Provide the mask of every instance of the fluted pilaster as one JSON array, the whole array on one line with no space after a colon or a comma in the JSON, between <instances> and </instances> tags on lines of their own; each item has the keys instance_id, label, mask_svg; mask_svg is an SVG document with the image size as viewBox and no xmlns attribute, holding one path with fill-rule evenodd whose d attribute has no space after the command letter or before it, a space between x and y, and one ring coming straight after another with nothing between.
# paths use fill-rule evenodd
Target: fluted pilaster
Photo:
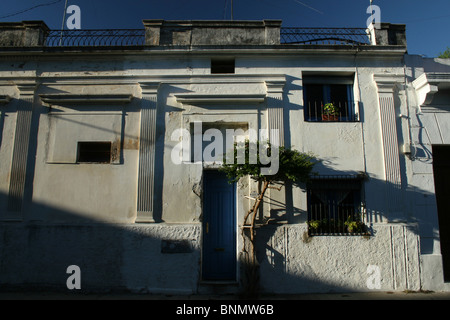
<instances>
[{"instance_id":1,"label":"fluted pilaster","mask_svg":"<svg viewBox=\"0 0 450 320\"><path fill-rule=\"evenodd\" d=\"M29 83L23 83L17 84L20 94L19 104L17 108L16 125L15 130L11 169L10 182L8 198L8 211L20 213L22 210L26 179L28 153L30 137L31 123L34 100L34 95L36 87L36 83L33 82ZM19 220L22 216L17 216Z\"/></svg>"},{"instance_id":2,"label":"fluted pilaster","mask_svg":"<svg viewBox=\"0 0 450 320\"><path fill-rule=\"evenodd\" d=\"M138 180L137 213L137 217L136 222L155 222L154 215L154 192L155 162L155 138L156 134L157 96L159 83L140 83L142 91L141 110L139 157Z\"/></svg>"},{"instance_id":3,"label":"fluted pilaster","mask_svg":"<svg viewBox=\"0 0 450 320\"><path fill-rule=\"evenodd\" d=\"M284 118L283 97L284 81L266 81L267 91L267 97L268 119L268 129L279 129L279 146L284 146Z\"/></svg>"},{"instance_id":4,"label":"fluted pilaster","mask_svg":"<svg viewBox=\"0 0 450 320\"><path fill-rule=\"evenodd\" d=\"M401 176L400 159L397 127L394 95L396 87L403 81L403 77L399 76L393 76L375 75L374 78L377 84L379 101L380 115L381 131L383 146L383 152L386 187L386 200L391 219L399 218L402 214L401 189Z\"/></svg>"}]
</instances>

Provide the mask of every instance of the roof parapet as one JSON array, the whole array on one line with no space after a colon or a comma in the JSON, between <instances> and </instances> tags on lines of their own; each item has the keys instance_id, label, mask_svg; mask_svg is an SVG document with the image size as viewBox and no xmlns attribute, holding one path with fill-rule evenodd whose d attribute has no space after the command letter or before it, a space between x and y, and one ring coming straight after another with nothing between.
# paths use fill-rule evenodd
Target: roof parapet
<instances>
[{"instance_id":1,"label":"roof parapet","mask_svg":"<svg viewBox=\"0 0 450 320\"><path fill-rule=\"evenodd\" d=\"M388 46L406 49L406 38L405 25L399 24L382 23L364 28L281 28L282 20L243 21L203 20L194 21L172 20L143 20L144 29L72 30L50 30L43 21L0 22L0 46L5 48L68 47L118 47L116 48L151 46L155 47L202 46L218 47L223 46L267 46L290 45L298 46L311 45L341 45L383 47Z\"/></svg>"},{"instance_id":2,"label":"roof parapet","mask_svg":"<svg viewBox=\"0 0 450 320\"><path fill-rule=\"evenodd\" d=\"M282 21L278 20L248 21L212 21L208 20L202 21L177 21L155 20L142 20L146 31L146 37L145 44L154 46L163 45L264 45L275 45L280 44L280 32Z\"/></svg>"},{"instance_id":3,"label":"roof parapet","mask_svg":"<svg viewBox=\"0 0 450 320\"><path fill-rule=\"evenodd\" d=\"M0 23L0 47L29 47L44 46L45 42L46 36L50 29L48 27L43 21L23 21L21 22L4 22Z\"/></svg>"},{"instance_id":4,"label":"roof parapet","mask_svg":"<svg viewBox=\"0 0 450 320\"><path fill-rule=\"evenodd\" d=\"M407 46L406 35L406 26L403 24L379 23L378 25L372 23L368 28L371 35L371 45L392 45Z\"/></svg>"}]
</instances>

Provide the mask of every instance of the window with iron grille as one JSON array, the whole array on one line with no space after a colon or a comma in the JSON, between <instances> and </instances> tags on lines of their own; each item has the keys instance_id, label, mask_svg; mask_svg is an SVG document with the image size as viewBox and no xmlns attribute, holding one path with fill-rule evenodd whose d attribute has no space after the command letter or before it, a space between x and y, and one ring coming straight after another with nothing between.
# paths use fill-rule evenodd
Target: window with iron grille
<instances>
[{"instance_id":1,"label":"window with iron grille","mask_svg":"<svg viewBox=\"0 0 450 320\"><path fill-rule=\"evenodd\" d=\"M359 120L355 111L355 103L353 99L353 81L352 77L346 76L320 76L315 75L311 76L303 76L304 108L305 121L318 122L339 121L346 122Z\"/></svg>"},{"instance_id":2,"label":"window with iron grille","mask_svg":"<svg viewBox=\"0 0 450 320\"><path fill-rule=\"evenodd\" d=\"M363 191L362 185L363 181L360 176L326 176L312 179L307 188L308 214L308 230L310 235L328 235L365 234L367 231L363 221L364 206Z\"/></svg>"}]
</instances>

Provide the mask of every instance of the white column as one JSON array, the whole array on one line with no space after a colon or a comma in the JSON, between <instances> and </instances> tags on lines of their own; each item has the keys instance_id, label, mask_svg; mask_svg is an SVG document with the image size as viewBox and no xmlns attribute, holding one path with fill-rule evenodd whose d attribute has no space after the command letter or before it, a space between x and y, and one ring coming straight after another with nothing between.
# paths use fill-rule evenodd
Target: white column
<instances>
[{"instance_id":1,"label":"white column","mask_svg":"<svg viewBox=\"0 0 450 320\"><path fill-rule=\"evenodd\" d=\"M141 106L140 138L139 143L139 156L138 179L137 214L136 222L155 222L154 215L154 197L155 155L156 120L157 110L157 96L159 83L152 82L150 83L140 83L142 91Z\"/></svg>"}]
</instances>

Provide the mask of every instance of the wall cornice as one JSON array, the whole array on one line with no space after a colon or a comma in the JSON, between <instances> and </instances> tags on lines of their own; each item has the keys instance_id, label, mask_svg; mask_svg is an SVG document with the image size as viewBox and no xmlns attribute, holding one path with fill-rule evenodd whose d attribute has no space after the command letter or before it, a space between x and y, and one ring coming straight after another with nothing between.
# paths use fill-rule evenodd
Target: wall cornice
<instances>
[{"instance_id":1,"label":"wall cornice","mask_svg":"<svg viewBox=\"0 0 450 320\"><path fill-rule=\"evenodd\" d=\"M393 93L396 87L399 87L404 86L405 79L404 75L390 74L374 74L373 77L377 85L379 94L380 93Z\"/></svg>"},{"instance_id":2,"label":"wall cornice","mask_svg":"<svg viewBox=\"0 0 450 320\"><path fill-rule=\"evenodd\" d=\"M441 87L450 88L450 73L424 73L411 83L415 89L419 106L424 105L429 105L433 99L434 95L438 92Z\"/></svg>"}]
</instances>

